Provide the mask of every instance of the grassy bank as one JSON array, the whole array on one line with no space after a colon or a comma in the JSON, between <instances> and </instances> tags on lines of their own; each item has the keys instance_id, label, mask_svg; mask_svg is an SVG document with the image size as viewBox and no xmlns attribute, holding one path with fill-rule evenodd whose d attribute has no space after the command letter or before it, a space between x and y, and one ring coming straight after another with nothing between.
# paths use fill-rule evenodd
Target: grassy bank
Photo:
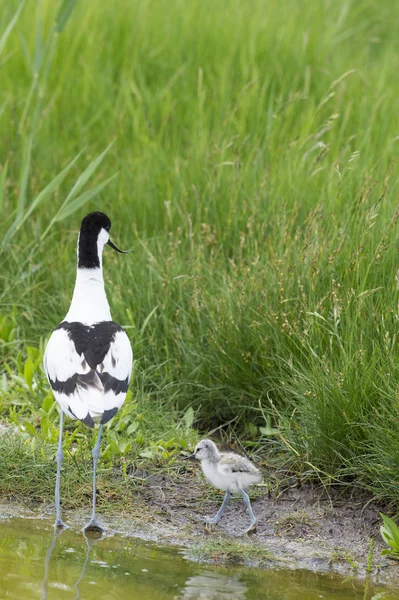
<instances>
[{"instance_id":1,"label":"grassy bank","mask_svg":"<svg viewBox=\"0 0 399 600\"><path fill-rule=\"evenodd\" d=\"M27 443L53 453L57 421L41 372L40 357L47 334L66 314L74 280L76 235L81 217L91 209L105 210L113 221L113 239L122 247L135 248L131 256L105 256L105 273L114 319L127 327L135 352L133 397L104 444L114 443L115 457L134 461L154 443L167 459L196 436L190 432L194 409L198 425L205 430L227 423L257 452L286 465L302 477L317 475L329 482L353 482L386 499L398 501L397 466L399 458L398 381L396 249L399 112L397 17L389 0L350 2L240 2L119 0L113 3L29 2L6 2L0 14L0 72L4 94L0 104L0 201L2 220L0 299L2 387L0 405L2 419L24 424ZM139 410L149 415L151 426L136 433ZM87 430L78 428L78 434L87 440Z\"/></svg>"}]
</instances>

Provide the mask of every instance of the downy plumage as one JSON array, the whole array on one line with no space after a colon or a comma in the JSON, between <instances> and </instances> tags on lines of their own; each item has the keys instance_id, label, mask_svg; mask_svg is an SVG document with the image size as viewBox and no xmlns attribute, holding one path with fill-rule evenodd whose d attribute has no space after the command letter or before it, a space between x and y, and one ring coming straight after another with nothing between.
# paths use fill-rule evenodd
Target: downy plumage
<instances>
[{"instance_id":1,"label":"downy plumage","mask_svg":"<svg viewBox=\"0 0 399 600\"><path fill-rule=\"evenodd\" d=\"M261 482L262 477L258 468L247 458L231 452L219 452L215 443L208 439L203 439L197 444L193 454L185 458L194 458L201 461L202 470L206 478L217 488L226 492L222 505L215 517L206 520L208 523L213 525L218 523L231 496L231 493L240 493L247 507L251 520L250 527L246 530L247 532L254 529L256 525L256 519L253 513L249 497L245 490L252 485Z\"/></svg>"}]
</instances>

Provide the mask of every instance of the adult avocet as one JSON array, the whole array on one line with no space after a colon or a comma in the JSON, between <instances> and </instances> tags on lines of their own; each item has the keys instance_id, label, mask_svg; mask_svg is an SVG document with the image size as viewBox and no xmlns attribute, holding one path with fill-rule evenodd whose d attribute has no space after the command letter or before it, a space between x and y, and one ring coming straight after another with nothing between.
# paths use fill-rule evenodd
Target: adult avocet
<instances>
[{"instance_id":1,"label":"adult avocet","mask_svg":"<svg viewBox=\"0 0 399 600\"><path fill-rule=\"evenodd\" d=\"M78 242L78 258L76 282L71 304L65 319L54 329L46 347L44 357L44 368L55 397L61 408L59 441L57 455L57 470L55 494L56 508L56 527L66 527L61 518L60 501L60 471L63 458L62 441L64 414L71 418L78 419L92 428L99 421L99 429L96 443L92 452L93 460L93 497L92 518L84 530L103 530L96 518L96 470L100 449L100 442L103 425L111 419L124 402L130 381L133 357L130 342L124 330L112 320L110 309L105 292L102 271L102 254L105 243L120 253L128 252L121 250L111 242L109 235L111 221L103 212L92 212L82 220Z\"/></svg>"},{"instance_id":2,"label":"adult avocet","mask_svg":"<svg viewBox=\"0 0 399 600\"><path fill-rule=\"evenodd\" d=\"M206 519L208 524L213 525L218 523L230 499L232 493L240 493L248 510L250 517L250 525L246 532L253 530L256 525L256 518L252 510L250 499L245 490L252 485L260 482L262 478L259 469L247 458L231 452L220 452L214 442L208 439L203 439L197 444L193 454L183 458L187 459L194 458L201 461L201 467L206 478L217 488L226 492L222 505L216 515L210 519Z\"/></svg>"}]
</instances>

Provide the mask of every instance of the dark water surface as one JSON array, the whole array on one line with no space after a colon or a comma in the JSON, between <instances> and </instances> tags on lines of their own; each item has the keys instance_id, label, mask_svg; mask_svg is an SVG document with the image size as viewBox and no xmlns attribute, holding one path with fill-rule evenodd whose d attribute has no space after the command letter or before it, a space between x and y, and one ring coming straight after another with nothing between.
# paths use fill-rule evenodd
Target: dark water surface
<instances>
[{"instance_id":1,"label":"dark water surface","mask_svg":"<svg viewBox=\"0 0 399 600\"><path fill-rule=\"evenodd\" d=\"M336 600L356 598L365 600L374 599L399 599L398 593L376 589L358 581L326 574L317 575L306 572L275 570L260 570L248 568L228 568L197 564L186 559L181 550L118 535L95 540L85 538L81 532L68 529L55 537L51 523L47 521L16 518L0 521L0 598L24 600L38 599L125 600L289 600Z\"/></svg>"}]
</instances>

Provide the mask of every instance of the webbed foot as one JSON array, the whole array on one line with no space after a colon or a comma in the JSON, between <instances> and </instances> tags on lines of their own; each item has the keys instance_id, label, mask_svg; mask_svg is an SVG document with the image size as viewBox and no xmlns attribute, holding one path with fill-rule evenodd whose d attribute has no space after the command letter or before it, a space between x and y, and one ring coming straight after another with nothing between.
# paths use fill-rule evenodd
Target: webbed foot
<instances>
[{"instance_id":1,"label":"webbed foot","mask_svg":"<svg viewBox=\"0 0 399 600\"><path fill-rule=\"evenodd\" d=\"M64 522L61 518L57 518L54 525L55 528L61 531L68 528L70 527L66 524Z\"/></svg>"},{"instance_id":2,"label":"webbed foot","mask_svg":"<svg viewBox=\"0 0 399 600\"><path fill-rule=\"evenodd\" d=\"M105 533L107 531L105 527L103 527L94 517L82 530L86 533L91 533L101 535Z\"/></svg>"}]
</instances>

